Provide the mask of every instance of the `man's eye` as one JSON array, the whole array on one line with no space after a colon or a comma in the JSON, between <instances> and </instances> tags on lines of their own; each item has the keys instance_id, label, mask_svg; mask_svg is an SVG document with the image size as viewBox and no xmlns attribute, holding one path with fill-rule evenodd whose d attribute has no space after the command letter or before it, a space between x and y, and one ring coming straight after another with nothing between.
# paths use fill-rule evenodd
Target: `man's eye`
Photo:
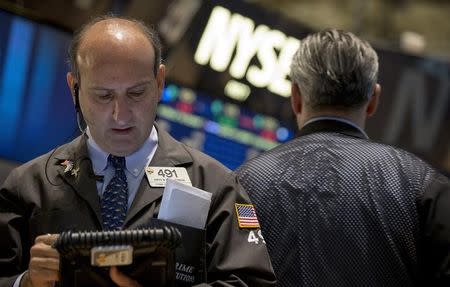
<instances>
[{"instance_id":1,"label":"man's eye","mask_svg":"<svg viewBox=\"0 0 450 287\"><path fill-rule=\"evenodd\" d=\"M140 90L138 91L131 91L127 94L131 97L134 98L139 98L143 96L144 94L144 90Z\"/></svg>"},{"instance_id":2,"label":"man's eye","mask_svg":"<svg viewBox=\"0 0 450 287\"><path fill-rule=\"evenodd\" d=\"M110 93L106 93L108 94L97 94L96 96L98 100L102 102L106 102L112 99L113 95Z\"/></svg>"}]
</instances>

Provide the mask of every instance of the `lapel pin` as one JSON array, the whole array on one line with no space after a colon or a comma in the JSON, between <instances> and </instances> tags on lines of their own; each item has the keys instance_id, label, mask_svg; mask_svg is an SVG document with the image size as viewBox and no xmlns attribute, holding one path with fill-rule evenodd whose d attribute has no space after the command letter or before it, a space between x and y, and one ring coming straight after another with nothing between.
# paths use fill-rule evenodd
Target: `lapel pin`
<instances>
[{"instance_id":1,"label":"lapel pin","mask_svg":"<svg viewBox=\"0 0 450 287\"><path fill-rule=\"evenodd\" d=\"M70 172L73 168L73 162L68 160L65 160L59 164L62 166L66 166L65 167L64 173L66 173Z\"/></svg>"},{"instance_id":2,"label":"lapel pin","mask_svg":"<svg viewBox=\"0 0 450 287\"><path fill-rule=\"evenodd\" d=\"M67 160L65 160L60 163L61 166L65 166L64 173L65 174L71 174L69 175L77 177L79 172L79 167L75 168L74 169L74 165L73 161Z\"/></svg>"},{"instance_id":3,"label":"lapel pin","mask_svg":"<svg viewBox=\"0 0 450 287\"><path fill-rule=\"evenodd\" d=\"M71 175L77 177L78 176L79 168L75 168L71 170Z\"/></svg>"}]
</instances>

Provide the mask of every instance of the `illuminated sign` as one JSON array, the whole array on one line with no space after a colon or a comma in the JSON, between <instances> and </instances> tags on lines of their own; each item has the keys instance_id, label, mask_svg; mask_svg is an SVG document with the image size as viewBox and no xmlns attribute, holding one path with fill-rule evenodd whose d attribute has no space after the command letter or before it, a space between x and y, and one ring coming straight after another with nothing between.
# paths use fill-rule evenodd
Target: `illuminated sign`
<instances>
[{"instance_id":1,"label":"illuminated sign","mask_svg":"<svg viewBox=\"0 0 450 287\"><path fill-rule=\"evenodd\" d=\"M287 36L279 30L270 29L267 25L258 25L255 29L255 21L236 13L232 14L229 10L217 5L212 11L195 53L194 59L198 64L205 65L209 64L211 68L219 72L228 71L233 78L241 79L245 76L246 80L255 87L266 88L271 92L280 96L289 97L290 93L290 83L286 78L289 73L291 59L298 47L300 40ZM226 94L234 99L243 101L248 97L249 91L244 85L234 81L227 87ZM261 66L251 65L251 61L255 56ZM239 91L234 93L229 91Z\"/></svg>"}]
</instances>

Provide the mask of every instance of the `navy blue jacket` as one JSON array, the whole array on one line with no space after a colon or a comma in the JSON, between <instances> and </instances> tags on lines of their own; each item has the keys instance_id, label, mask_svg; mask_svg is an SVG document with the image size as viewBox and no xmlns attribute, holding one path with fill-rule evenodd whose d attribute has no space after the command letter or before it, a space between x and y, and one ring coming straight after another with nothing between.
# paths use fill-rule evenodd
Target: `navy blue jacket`
<instances>
[{"instance_id":1,"label":"navy blue jacket","mask_svg":"<svg viewBox=\"0 0 450 287\"><path fill-rule=\"evenodd\" d=\"M320 120L306 125L300 132L299 137L251 160L237 170L239 180L249 194L255 207L280 286L434 286L448 284L442 276L448 268L450 237L450 181L412 154L400 149L370 141L356 128L343 122L331 120Z\"/></svg>"}]
</instances>

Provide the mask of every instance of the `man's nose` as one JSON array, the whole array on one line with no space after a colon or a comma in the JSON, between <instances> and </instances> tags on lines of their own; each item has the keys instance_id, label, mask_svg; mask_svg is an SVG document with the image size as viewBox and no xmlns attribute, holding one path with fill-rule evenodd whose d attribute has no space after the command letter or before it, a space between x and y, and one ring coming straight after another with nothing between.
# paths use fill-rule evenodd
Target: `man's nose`
<instances>
[{"instance_id":1,"label":"man's nose","mask_svg":"<svg viewBox=\"0 0 450 287\"><path fill-rule=\"evenodd\" d=\"M132 114L131 106L129 102L127 100L126 96L125 96L120 95L115 97L113 115L114 120L120 125L125 125L130 121Z\"/></svg>"}]
</instances>

